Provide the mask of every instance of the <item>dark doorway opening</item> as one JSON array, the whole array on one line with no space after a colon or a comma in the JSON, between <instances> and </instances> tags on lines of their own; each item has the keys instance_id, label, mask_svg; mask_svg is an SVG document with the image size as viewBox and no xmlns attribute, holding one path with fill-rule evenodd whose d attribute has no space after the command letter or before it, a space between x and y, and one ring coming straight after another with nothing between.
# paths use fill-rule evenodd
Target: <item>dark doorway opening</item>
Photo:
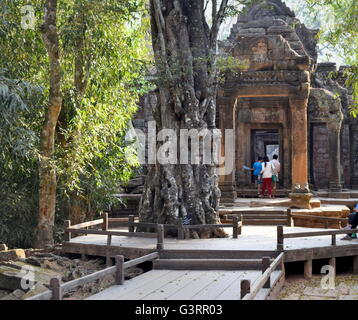
<instances>
[{"instance_id":1,"label":"dark doorway opening","mask_svg":"<svg viewBox=\"0 0 358 320\"><path fill-rule=\"evenodd\" d=\"M259 156L263 157L267 155L271 161L274 155L277 154L281 163L281 172L283 171L281 158L282 154L281 149L281 140L280 133L278 129L253 129L251 132L251 139L252 143L251 152L251 159L253 164ZM280 185L283 183L280 181Z\"/></svg>"}]
</instances>

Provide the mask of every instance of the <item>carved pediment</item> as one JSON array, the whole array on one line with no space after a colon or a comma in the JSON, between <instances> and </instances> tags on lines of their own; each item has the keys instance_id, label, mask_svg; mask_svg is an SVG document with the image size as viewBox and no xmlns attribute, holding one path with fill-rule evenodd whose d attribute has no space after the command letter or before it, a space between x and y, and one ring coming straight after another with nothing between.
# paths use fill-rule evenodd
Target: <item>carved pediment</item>
<instances>
[{"instance_id":1,"label":"carved pediment","mask_svg":"<svg viewBox=\"0 0 358 320\"><path fill-rule=\"evenodd\" d=\"M232 50L232 55L245 63L243 71L258 71L281 70L308 70L310 65L310 61L308 56L300 56L292 49L288 41L284 39L281 35L271 35L267 36L243 36L238 38L234 47Z\"/></svg>"},{"instance_id":2,"label":"carved pediment","mask_svg":"<svg viewBox=\"0 0 358 320\"><path fill-rule=\"evenodd\" d=\"M280 0L276 1L264 1L260 3L255 6L249 11L248 16L252 19L260 19L264 17L286 16L294 17L295 16L293 12L281 1Z\"/></svg>"}]
</instances>

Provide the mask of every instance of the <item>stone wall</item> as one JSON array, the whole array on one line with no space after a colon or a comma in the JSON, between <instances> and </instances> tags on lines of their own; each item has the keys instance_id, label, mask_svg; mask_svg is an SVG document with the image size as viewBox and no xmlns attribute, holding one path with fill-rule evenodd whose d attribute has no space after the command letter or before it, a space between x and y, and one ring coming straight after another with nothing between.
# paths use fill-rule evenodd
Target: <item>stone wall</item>
<instances>
[{"instance_id":1,"label":"stone wall","mask_svg":"<svg viewBox=\"0 0 358 320\"><path fill-rule=\"evenodd\" d=\"M329 144L328 137L328 130L325 124L313 124L313 157L314 177L315 187L320 189L324 189L328 187L329 179L329 167L328 162L329 164L328 142Z\"/></svg>"}]
</instances>

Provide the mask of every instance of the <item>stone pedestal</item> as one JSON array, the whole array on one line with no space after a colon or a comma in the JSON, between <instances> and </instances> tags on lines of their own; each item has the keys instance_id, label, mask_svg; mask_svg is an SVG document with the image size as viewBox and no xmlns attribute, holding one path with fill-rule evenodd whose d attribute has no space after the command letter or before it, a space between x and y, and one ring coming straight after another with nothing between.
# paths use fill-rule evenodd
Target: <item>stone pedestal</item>
<instances>
[{"instance_id":1,"label":"stone pedestal","mask_svg":"<svg viewBox=\"0 0 358 320\"><path fill-rule=\"evenodd\" d=\"M308 192L303 193L297 192L293 192L289 194L289 198L291 199L291 203L290 207L292 208L305 209L312 209L311 203L312 197L313 199L313 194Z\"/></svg>"}]
</instances>

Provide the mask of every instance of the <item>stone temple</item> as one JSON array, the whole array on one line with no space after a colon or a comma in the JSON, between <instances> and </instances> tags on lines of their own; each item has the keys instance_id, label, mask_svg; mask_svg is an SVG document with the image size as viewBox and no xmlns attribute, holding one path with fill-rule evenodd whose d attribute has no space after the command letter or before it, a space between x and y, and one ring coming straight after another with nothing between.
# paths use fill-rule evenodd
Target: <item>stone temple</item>
<instances>
[{"instance_id":1,"label":"stone temple","mask_svg":"<svg viewBox=\"0 0 358 320\"><path fill-rule=\"evenodd\" d=\"M337 68L335 63L317 63L317 35L319 30L309 29L296 18L294 13L280 0L262 1L262 2L244 11L233 26L228 39L219 43L222 56L231 56L240 62L240 69L226 73L219 89L217 100L217 127L223 129L235 129L235 170L229 175L221 176L220 181L223 202L230 202L238 196L245 196L245 190L254 189L250 172L242 170L243 166L250 166L259 155L279 154L281 164L280 189L289 193L292 189L304 193L303 189L308 186L313 190L324 190L328 193L337 195L343 191L358 189L358 121L349 115L349 106L352 102L351 90L345 87L344 71L346 67ZM150 110L150 95L143 99L142 107L133 122L135 127L145 130L147 121L151 119Z\"/></svg>"}]
</instances>

